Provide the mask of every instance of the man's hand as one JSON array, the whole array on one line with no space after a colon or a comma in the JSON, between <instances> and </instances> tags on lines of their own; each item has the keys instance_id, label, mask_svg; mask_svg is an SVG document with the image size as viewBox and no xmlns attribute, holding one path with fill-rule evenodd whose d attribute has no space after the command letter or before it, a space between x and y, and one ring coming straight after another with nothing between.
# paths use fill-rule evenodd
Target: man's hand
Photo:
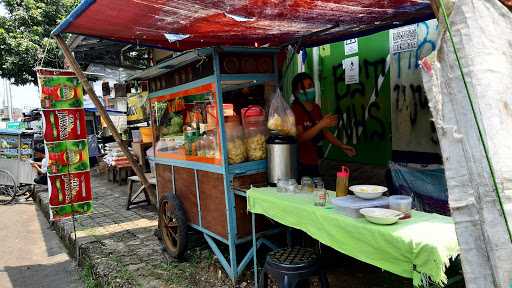
<instances>
[{"instance_id":1,"label":"man's hand","mask_svg":"<svg viewBox=\"0 0 512 288\"><path fill-rule=\"evenodd\" d=\"M320 124L322 128L328 128L336 126L338 118L336 115L328 114L327 114L319 121L319 125Z\"/></svg>"},{"instance_id":2,"label":"man's hand","mask_svg":"<svg viewBox=\"0 0 512 288\"><path fill-rule=\"evenodd\" d=\"M32 167L37 169L38 168L39 168L38 164L36 162L32 162L31 165Z\"/></svg>"}]
</instances>

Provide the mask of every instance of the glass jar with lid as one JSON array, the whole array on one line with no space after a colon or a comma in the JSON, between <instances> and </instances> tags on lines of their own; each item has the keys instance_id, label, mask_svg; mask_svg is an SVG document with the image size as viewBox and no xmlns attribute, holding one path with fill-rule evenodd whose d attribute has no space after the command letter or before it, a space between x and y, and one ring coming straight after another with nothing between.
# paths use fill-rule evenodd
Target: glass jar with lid
<instances>
[{"instance_id":1,"label":"glass jar with lid","mask_svg":"<svg viewBox=\"0 0 512 288\"><path fill-rule=\"evenodd\" d=\"M245 131L245 144L246 142L248 160L253 161L266 159L266 144L267 130L265 122L265 112L263 108L257 105L251 105L246 108L243 108L241 113L242 117L243 126Z\"/></svg>"},{"instance_id":2,"label":"glass jar with lid","mask_svg":"<svg viewBox=\"0 0 512 288\"><path fill-rule=\"evenodd\" d=\"M246 161L247 157L246 147L244 139L244 135L242 127L238 121L231 121L225 123L226 133L227 131L228 152L227 150L228 156L228 162L231 164L235 164L240 163Z\"/></svg>"}]
</instances>

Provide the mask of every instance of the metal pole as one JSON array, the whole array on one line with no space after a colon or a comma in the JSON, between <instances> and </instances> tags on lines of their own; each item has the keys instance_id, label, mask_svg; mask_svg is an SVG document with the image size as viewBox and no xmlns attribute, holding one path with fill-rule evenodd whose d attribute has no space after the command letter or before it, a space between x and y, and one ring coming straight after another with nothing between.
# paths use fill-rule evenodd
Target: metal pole
<instances>
[{"instance_id":1,"label":"metal pole","mask_svg":"<svg viewBox=\"0 0 512 288\"><path fill-rule=\"evenodd\" d=\"M224 187L226 206L226 212L228 228L228 239L231 271L230 272L230 276L235 283L239 275L237 263L236 252L237 224L234 194L231 189L231 184L232 176L229 171L229 163L227 155L227 146L226 133L224 123L223 100L222 89L220 65L218 52L214 48L213 53L214 72L216 80L215 85L216 93L218 122L220 135L220 143L223 161L224 179Z\"/></svg>"},{"instance_id":2,"label":"metal pole","mask_svg":"<svg viewBox=\"0 0 512 288\"><path fill-rule=\"evenodd\" d=\"M255 213L251 213L251 217L252 237L253 251L254 279L254 287L257 288L258 286L258 274L257 255L257 247L256 236L255 217Z\"/></svg>"},{"instance_id":3,"label":"metal pole","mask_svg":"<svg viewBox=\"0 0 512 288\"><path fill-rule=\"evenodd\" d=\"M148 193L152 193L153 189L150 183L146 177L143 171L123 141L121 136L114 125L106 110L101 103L92 87L85 76L62 36L60 35L55 35L54 37L64 54L66 59L75 73L90 97L90 98L96 107L99 113L106 123L107 127L111 132L115 140L119 145L121 149L128 159L134 171L141 181Z\"/></svg>"},{"instance_id":4,"label":"metal pole","mask_svg":"<svg viewBox=\"0 0 512 288\"><path fill-rule=\"evenodd\" d=\"M8 107L9 121L13 121L13 112L12 95L12 90L11 83L9 80L8 85L8 99L7 97L8 103Z\"/></svg>"}]
</instances>

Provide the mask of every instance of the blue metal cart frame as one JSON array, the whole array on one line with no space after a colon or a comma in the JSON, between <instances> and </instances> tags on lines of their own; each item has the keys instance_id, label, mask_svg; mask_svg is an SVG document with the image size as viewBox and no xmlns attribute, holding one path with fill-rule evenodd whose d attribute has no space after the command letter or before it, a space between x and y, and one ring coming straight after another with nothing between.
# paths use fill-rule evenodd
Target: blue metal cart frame
<instances>
[{"instance_id":1,"label":"blue metal cart frame","mask_svg":"<svg viewBox=\"0 0 512 288\"><path fill-rule=\"evenodd\" d=\"M277 53L279 49L263 48L246 48L225 47L221 48L209 48L197 50L202 55L211 55L213 59L213 66L214 74L182 85L150 93L149 97L154 98L197 87L210 83L215 85L217 114L219 122L220 142L222 154L222 164L218 165L182 160L175 160L166 158L150 157L156 164L172 165L172 182L173 192L175 187L174 166L193 169L195 178L195 189L198 207L199 221L198 225L189 223L190 226L201 232L222 266L231 279L235 281L253 258L255 248L250 249L239 263L236 246L242 243L249 243L254 238L250 235L243 238L237 238L237 223L235 207L235 194L245 196L242 191L235 191L231 184L234 176L249 175L266 171L266 160L254 161L237 164L228 164L226 132L224 127L223 94L223 84L227 81L234 81L242 84L227 88L226 91L262 84L268 81L278 81ZM202 225L201 208L197 171L206 171L224 175L224 185L228 235L227 239L207 229ZM273 73L265 74L221 74L219 52L230 52L248 54L272 53L273 57ZM229 258L225 258L214 239L229 246ZM273 234L278 230L268 230L258 234ZM269 241L263 244L276 248Z\"/></svg>"}]
</instances>

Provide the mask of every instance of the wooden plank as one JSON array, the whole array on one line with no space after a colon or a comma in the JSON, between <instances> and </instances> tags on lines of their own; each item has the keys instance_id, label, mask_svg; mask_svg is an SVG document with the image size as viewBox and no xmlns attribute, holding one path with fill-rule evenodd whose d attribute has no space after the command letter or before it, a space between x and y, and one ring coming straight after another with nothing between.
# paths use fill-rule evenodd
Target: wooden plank
<instances>
[{"instance_id":1,"label":"wooden plank","mask_svg":"<svg viewBox=\"0 0 512 288\"><path fill-rule=\"evenodd\" d=\"M233 178L232 185L234 188L238 188L244 190L250 188L251 185L257 185L258 187L262 186L266 186L267 182L267 175L266 171L261 173L251 174L249 175L237 176Z\"/></svg>"},{"instance_id":2,"label":"wooden plank","mask_svg":"<svg viewBox=\"0 0 512 288\"><path fill-rule=\"evenodd\" d=\"M163 199L167 193L174 193L172 183L172 169L170 165L155 164L155 168L157 180L158 190L159 199Z\"/></svg>"},{"instance_id":3,"label":"wooden plank","mask_svg":"<svg viewBox=\"0 0 512 288\"><path fill-rule=\"evenodd\" d=\"M202 215L202 225L207 229L227 239L227 226L226 203L224 189L224 183L223 176L224 175L205 171L198 171L198 178L200 195L200 199Z\"/></svg>"},{"instance_id":4,"label":"wooden plank","mask_svg":"<svg viewBox=\"0 0 512 288\"><path fill-rule=\"evenodd\" d=\"M174 166L175 184L175 192L177 196L181 201L186 211L187 217L188 222L194 224L199 224L198 217L197 201L197 197L195 189L195 178L193 169L178 167Z\"/></svg>"},{"instance_id":5,"label":"wooden plank","mask_svg":"<svg viewBox=\"0 0 512 288\"><path fill-rule=\"evenodd\" d=\"M239 195L235 195L235 205L237 224L237 234L238 238L243 238L251 235L252 231L252 226L251 217L247 209L247 199L244 197ZM256 228L256 232L258 233L272 227L270 219L262 215L257 214L255 220Z\"/></svg>"}]
</instances>

